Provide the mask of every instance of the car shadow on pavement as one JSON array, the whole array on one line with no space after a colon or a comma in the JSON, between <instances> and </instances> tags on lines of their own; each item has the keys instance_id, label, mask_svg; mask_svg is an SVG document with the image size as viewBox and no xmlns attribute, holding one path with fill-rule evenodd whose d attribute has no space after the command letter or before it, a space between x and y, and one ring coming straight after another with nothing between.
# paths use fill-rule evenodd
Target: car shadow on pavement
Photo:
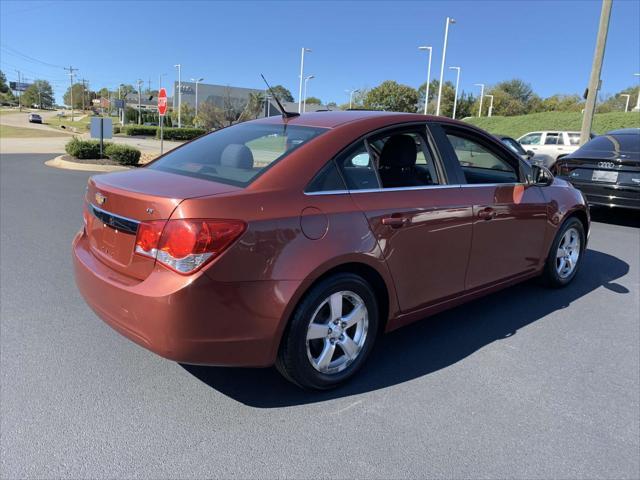
<instances>
[{"instance_id":1,"label":"car shadow on pavement","mask_svg":"<svg viewBox=\"0 0 640 480\"><path fill-rule=\"evenodd\" d=\"M274 368L264 369L232 368L181 365L185 370L214 389L248 406L259 408L274 408L320 402L336 398L345 397L384 388L423 376L455 364L488 344L514 335L522 328L558 310L569 307L571 303L600 287L606 288L618 294L628 294L628 289L614 281L628 273L629 265L616 257L593 250L587 250L581 269L573 282L563 289L548 289L532 280L442 313L380 337L369 359L360 372L348 383L334 390L323 392L304 391L284 380Z\"/></svg>"},{"instance_id":2,"label":"car shadow on pavement","mask_svg":"<svg viewBox=\"0 0 640 480\"><path fill-rule=\"evenodd\" d=\"M627 209L604 207L592 206L590 207L591 221L596 222L620 226L640 228L640 215L638 211Z\"/></svg>"}]
</instances>

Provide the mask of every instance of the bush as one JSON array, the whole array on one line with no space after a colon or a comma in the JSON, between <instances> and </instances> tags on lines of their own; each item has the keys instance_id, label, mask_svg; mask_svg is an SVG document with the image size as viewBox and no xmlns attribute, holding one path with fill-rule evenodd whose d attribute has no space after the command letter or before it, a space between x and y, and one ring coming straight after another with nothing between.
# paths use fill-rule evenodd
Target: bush
<instances>
[{"instance_id":1,"label":"bush","mask_svg":"<svg viewBox=\"0 0 640 480\"><path fill-rule=\"evenodd\" d=\"M75 137L65 145L65 151L72 156L79 159L93 159L106 158L105 152L111 144L107 142L103 143L104 148L102 158L100 155L100 142L96 140L81 140Z\"/></svg>"},{"instance_id":2,"label":"bush","mask_svg":"<svg viewBox=\"0 0 640 480\"><path fill-rule=\"evenodd\" d=\"M143 135L152 136L157 134L158 127L154 126L134 125L126 125L123 127L125 135L132 136L139 136Z\"/></svg>"},{"instance_id":3,"label":"bush","mask_svg":"<svg viewBox=\"0 0 640 480\"><path fill-rule=\"evenodd\" d=\"M113 128L113 134L117 134L121 133L121 126L117 125L115 125L111 128Z\"/></svg>"},{"instance_id":4,"label":"bush","mask_svg":"<svg viewBox=\"0 0 640 480\"><path fill-rule=\"evenodd\" d=\"M165 140L190 140L206 133L207 131L206 129L196 128L164 128L163 135ZM160 138L160 133L159 127L156 134L156 138Z\"/></svg>"},{"instance_id":5,"label":"bush","mask_svg":"<svg viewBox=\"0 0 640 480\"><path fill-rule=\"evenodd\" d=\"M106 156L115 162L124 165L137 165L140 159L141 153L138 149L127 145L117 144L110 144L105 150Z\"/></svg>"}]
</instances>

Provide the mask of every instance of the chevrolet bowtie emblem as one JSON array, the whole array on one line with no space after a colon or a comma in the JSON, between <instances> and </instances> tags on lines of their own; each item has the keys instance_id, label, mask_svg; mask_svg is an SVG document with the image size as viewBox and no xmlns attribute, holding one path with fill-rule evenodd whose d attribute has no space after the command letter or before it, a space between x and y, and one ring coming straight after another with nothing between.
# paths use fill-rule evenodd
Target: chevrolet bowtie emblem
<instances>
[{"instance_id":1,"label":"chevrolet bowtie emblem","mask_svg":"<svg viewBox=\"0 0 640 480\"><path fill-rule=\"evenodd\" d=\"M99 205L103 205L107 200L107 197L102 194L99 192L98 191L95 195L95 199L96 201Z\"/></svg>"}]
</instances>

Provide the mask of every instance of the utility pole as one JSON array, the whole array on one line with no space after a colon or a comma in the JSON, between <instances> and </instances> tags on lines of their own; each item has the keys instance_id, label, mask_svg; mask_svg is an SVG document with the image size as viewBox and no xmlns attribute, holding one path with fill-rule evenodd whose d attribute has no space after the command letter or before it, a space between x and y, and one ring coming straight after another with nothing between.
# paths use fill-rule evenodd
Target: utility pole
<instances>
[{"instance_id":1,"label":"utility pole","mask_svg":"<svg viewBox=\"0 0 640 480\"><path fill-rule=\"evenodd\" d=\"M601 82L600 77L605 50L609 24L612 4L612 0L603 0L595 51L589 83L581 131L580 146L590 140L590 136L597 98Z\"/></svg>"},{"instance_id":2,"label":"utility pole","mask_svg":"<svg viewBox=\"0 0 640 480\"><path fill-rule=\"evenodd\" d=\"M85 102L85 98L87 91L86 83L87 83L86 79L82 78L81 81L83 86L82 95L82 109L83 111L86 109Z\"/></svg>"},{"instance_id":3,"label":"utility pole","mask_svg":"<svg viewBox=\"0 0 640 480\"><path fill-rule=\"evenodd\" d=\"M73 83L74 71L76 71L79 69L75 69L71 66L68 68L64 67L64 70L68 70L69 72L68 74L70 78L70 100L71 106L71 120L73 123L74 119L74 115L73 96Z\"/></svg>"},{"instance_id":4,"label":"utility pole","mask_svg":"<svg viewBox=\"0 0 640 480\"><path fill-rule=\"evenodd\" d=\"M18 83L17 88L19 99L19 111L22 111L21 94L21 72L18 70L16 70L16 71L18 75Z\"/></svg>"},{"instance_id":5,"label":"utility pole","mask_svg":"<svg viewBox=\"0 0 640 480\"><path fill-rule=\"evenodd\" d=\"M141 112L141 87L144 83L144 81L140 79L137 81L138 91L138 125L141 125L142 121Z\"/></svg>"},{"instance_id":6,"label":"utility pole","mask_svg":"<svg viewBox=\"0 0 640 480\"><path fill-rule=\"evenodd\" d=\"M441 99L442 93L445 61L446 59L446 52L447 48L448 36L449 25L457 22L453 18L447 17L446 19L446 23L444 40L443 53L442 57L440 74L439 87L437 102L436 111L436 115L439 116L440 114Z\"/></svg>"},{"instance_id":7,"label":"utility pole","mask_svg":"<svg viewBox=\"0 0 640 480\"><path fill-rule=\"evenodd\" d=\"M147 93L150 94L151 92L151 80L149 77L148 82L148 86Z\"/></svg>"}]
</instances>

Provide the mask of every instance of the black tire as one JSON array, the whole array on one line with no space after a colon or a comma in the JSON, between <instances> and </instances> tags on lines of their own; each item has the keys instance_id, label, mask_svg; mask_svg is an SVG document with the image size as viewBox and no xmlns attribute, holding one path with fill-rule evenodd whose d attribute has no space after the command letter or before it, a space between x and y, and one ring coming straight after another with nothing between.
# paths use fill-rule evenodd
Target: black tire
<instances>
[{"instance_id":1,"label":"black tire","mask_svg":"<svg viewBox=\"0 0 640 480\"><path fill-rule=\"evenodd\" d=\"M586 241L584 227L581 221L575 217L569 217L562 225L559 229L549 251L542 276L543 283L548 286L554 288L561 288L569 284L573 279L577 273L582 262ZM558 270L558 260L557 255L559 246L565 235L570 229L574 229L578 234L580 243L578 257L572 270L567 276L562 276Z\"/></svg>"},{"instance_id":2,"label":"black tire","mask_svg":"<svg viewBox=\"0 0 640 480\"><path fill-rule=\"evenodd\" d=\"M349 273L338 273L324 279L310 288L296 308L284 333L275 366L285 378L302 388L324 390L336 387L351 377L362 367L374 344L378 330L379 320L378 305L372 288L362 277ZM354 359L346 362L343 370L329 373L323 373L314 367L307 351L307 332L315 314L320 315L328 306L322 306L329 297L338 292L348 292L355 293L366 307L367 317L363 343ZM336 345L336 354L346 355L339 345ZM355 326L344 330L345 335L349 332L355 332ZM325 345L328 340L318 339ZM345 305L343 300L340 305Z\"/></svg>"}]
</instances>

